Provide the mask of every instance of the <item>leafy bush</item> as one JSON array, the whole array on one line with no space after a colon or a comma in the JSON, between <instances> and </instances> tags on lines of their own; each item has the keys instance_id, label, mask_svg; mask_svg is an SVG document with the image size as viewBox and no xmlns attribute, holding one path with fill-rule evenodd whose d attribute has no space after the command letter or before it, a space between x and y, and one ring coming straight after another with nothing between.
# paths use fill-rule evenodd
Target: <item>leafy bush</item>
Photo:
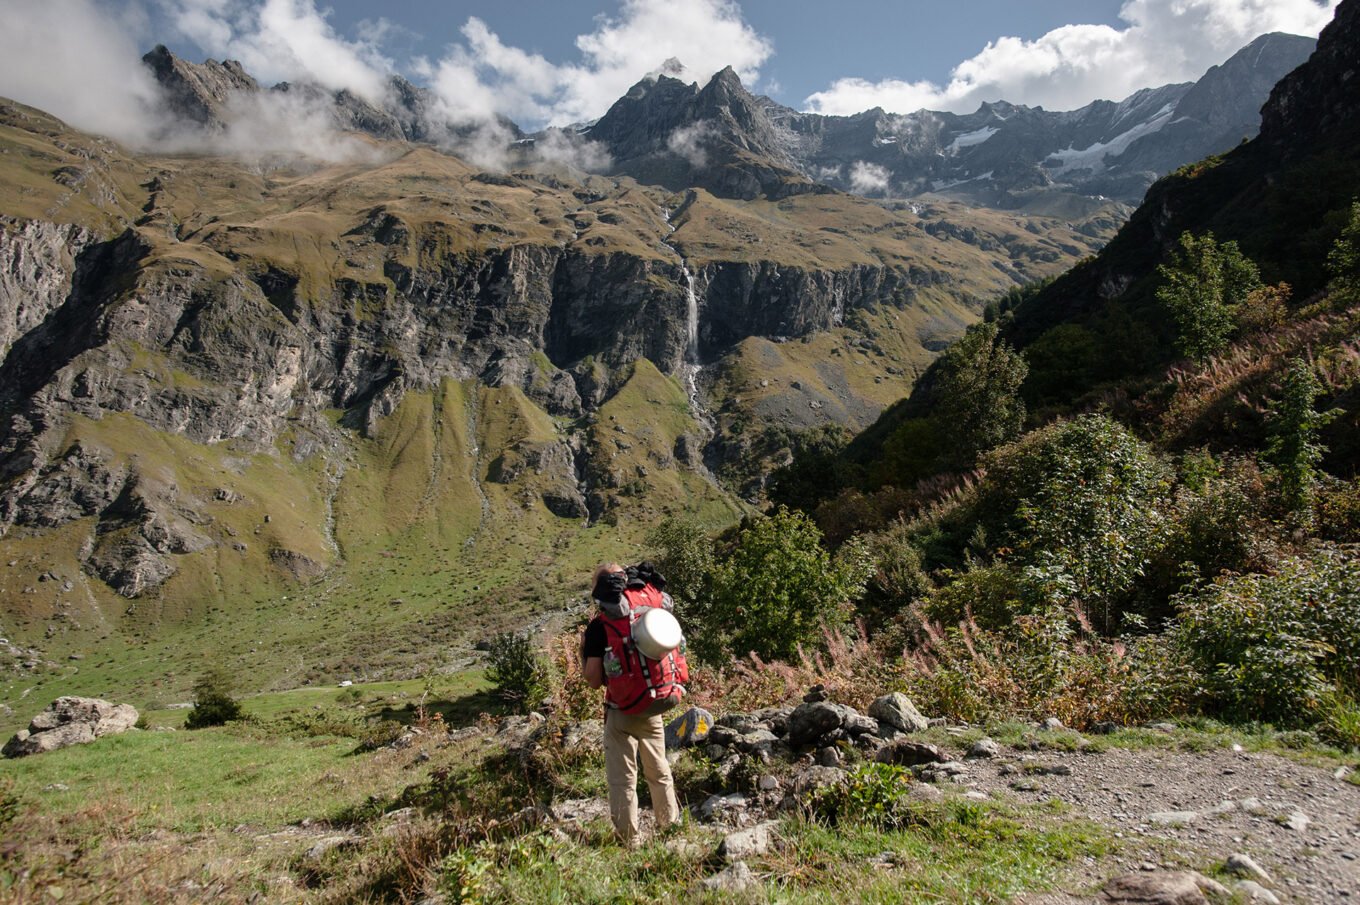
<instances>
[{"instance_id":1,"label":"leafy bush","mask_svg":"<svg viewBox=\"0 0 1360 905\"><path fill-rule=\"evenodd\" d=\"M1311 365L1300 357L1291 361L1283 381L1280 401L1273 409L1269 422L1270 436L1265 458L1271 465L1278 484L1281 500L1286 510L1305 524L1311 522L1314 491L1318 476L1317 467L1326 451L1317 441L1318 432L1336 416L1335 410L1320 414L1313 406L1323 389Z\"/></svg>"},{"instance_id":2,"label":"leafy bush","mask_svg":"<svg viewBox=\"0 0 1360 905\"><path fill-rule=\"evenodd\" d=\"M1327 270L1331 280L1328 286L1335 304L1339 307L1360 302L1360 200L1351 204L1349 219L1327 256Z\"/></svg>"},{"instance_id":3,"label":"leafy bush","mask_svg":"<svg viewBox=\"0 0 1360 905\"><path fill-rule=\"evenodd\" d=\"M234 677L223 668L212 668L203 674L194 687L194 706L186 715L185 726L188 730L222 725L228 722L242 719L244 715L242 707L233 696Z\"/></svg>"},{"instance_id":4,"label":"leafy bush","mask_svg":"<svg viewBox=\"0 0 1360 905\"><path fill-rule=\"evenodd\" d=\"M1180 614L1174 634L1188 657L1203 674L1211 705L1231 717L1272 721L1290 726L1317 721L1325 700L1339 692L1354 695L1360 688L1360 562L1325 546L1308 557L1286 560L1275 575L1224 576L1196 593L1184 595L1177 600Z\"/></svg>"},{"instance_id":5,"label":"leafy bush","mask_svg":"<svg viewBox=\"0 0 1360 905\"><path fill-rule=\"evenodd\" d=\"M1038 400L1069 400L1088 387L1100 363L1100 350L1097 337L1091 330L1078 324L1062 324L1047 331L1026 347L1023 354L1030 370L1024 386L1027 397Z\"/></svg>"},{"instance_id":6,"label":"leafy bush","mask_svg":"<svg viewBox=\"0 0 1360 905\"><path fill-rule=\"evenodd\" d=\"M943 576L946 583L931 595L923 610L928 619L948 625L956 625L962 622L972 622L985 629L997 629L1009 624L1018 616L1031 611L1029 604L1033 602L1015 571L1004 565L992 565L973 569L959 574L947 573Z\"/></svg>"},{"instance_id":7,"label":"leafy bush","mask_svg":"<svg viewBox=\"0 0 1360 905\"><path fill-rule=\"evenodd\" d=\"M1340 542L1360 542L1360 479L1347 482L1329 481L1319 491L1316 503L1316 529L1321 536Z\"/></svg>"},{"instance_id":8,"label":"leafy bush","mask_svg":"<svg viewBox=\"0 0 1360 905\"><path fill-rule=\"evenodd\" d=\"M383 720L359 731L358 738L360 750L371 751L385 747L393 743L405 733L406 727L397 720Z\"/></svg>"},{"instance_id":9,"label":"leafy bush","mask_svg":"<svg viewBox=\"0 0 1360 905\"><path fill-rule=\"evenodd\" d=\"M909 772L902 767L878 763L865 763L848 772L845 783L820 788L812 798L811 811L814 816L831 824L850 823L863 823L882 829L899 829L913 822L913 813L908 795L909 785L913 780Z\"/></svg>"},{"instance_id":10,"label":"leafy bush","mask_svg":"<svg viewBox=\"0 0 1360 905\"><path fill-rule=\"evenodd\" d=\"M495 694L516 712L528 713L549 695L551 688L551 673L547 662L526 634L507 632L492 637L489 647L487 676L493 685Z\"/></svg>"},{"instance_id":11,"label":"leafy bush","mask_svg":"<svg viewBox=\"0 0 1360 905\"><path fill-rule=\"evenodd\" d=\"M969 330L964 337L949 347L941 357L934 397L937 401L937 417L950 445L950 451L957 466L970 466L978 454L1010 440L1019 434L1025 418L1025 406L1018 393L1028 371L1027 363L1000 337L996 324L984 324Z\"/></svg>"},{"instance_id":12,"label":"leafy bush","mask_svg":"<svg viewBox=\"0 0 1360 905\"><path fill-rule=\"evenodd\" d=\"M672 517L662 521L648 534L646 541L651 553L651 560L667 582L666 591L671 594L679 611L689 615L691 608L702 604L707 598L715 562L714 545L712 538L700 523L691 519Z\"/></svg>"},{"instance_id":13,"label":"leafy bush","mask_svg":"<svg viewBox=\"0 0 1360 905\"><path fill-rule=\"evenodd\" d=\"M925 570L921 553L914 544L910 528L902 521L885 530L866 537L869 553L875 565L875 570L868 583L860 608L868 617L873 625L881 625L909 609L915 603L922 600L934 590L934 584Z\"/></svg>"},{"instance_id":14,"label":"leafy bush","mask_svg":"<svg viewBox=\"0 0 1360 905\"><path fill-rule=\"evenodd\" d=\"M1174 491L1164 543L1145 570L1145 575L1119 604L1121 611L1137 613L1155 627L1175 616L1171 599L1188 586L1211 580L1225 571L1245 571L1263 556L1264 540L1269 536L1264 515L1267 510L1264 481L1253 459L1233 459L1222 462L1206 452L1188 454L1182 462L1182 480Z\"/></svg>"},{"instance_id":15,"label":"leafy bush","mask_svg":"<svg viewBox=\"0 0 1360 905\"><path fill-rule=\"evenodd\" d=\"M1090 609L1099 608L1107 631L1115 622L1108 606L1115 596L1127 590L1160 547L1165 520L1164 508L1170 486L1169 473L1150 449L1124 428L1104 415L1087 415L1033 432L987 457L988 472L980 502L983 525L1015 552L1019 563L1028 569L1027 584L1051 587L1054 595L1072 594Z\"/></svg>"},{"instance_id":16,"label":"leafy bush","mask_svg":"<svg viewBox=\"0 0 1360 905\"><path fill-rule=\"evenodd\" d=\"M717 659L735 653L754 652L764 658L789 659L802 644L815 644L825 626L845 625L852 601L861 595L873 567L864 545L856 540L844 545L835 560L822 545L820 531L807 516L781 507L769 516L756 516L739 533L732 551L713 569L711 597L701 617L691 645L700 658Z\"/></svg>"}]
</instances>

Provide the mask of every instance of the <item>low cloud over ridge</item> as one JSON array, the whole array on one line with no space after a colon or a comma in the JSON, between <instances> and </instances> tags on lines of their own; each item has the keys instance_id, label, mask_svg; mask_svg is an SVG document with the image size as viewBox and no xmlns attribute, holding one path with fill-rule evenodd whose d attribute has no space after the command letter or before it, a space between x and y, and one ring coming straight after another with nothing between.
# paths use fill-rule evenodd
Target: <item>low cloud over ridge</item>
<instances>
[{"instance_id":1,"label":"low cloud over ridge","mask_svg":"<svg viewBox=\"0 0 1360 905\"><path fill-rule=\"evenodd\" d=\"M805 100L805 109L825 114L846 115L877 107L900 114L924 109L972 113L982 102L1002 100L1056 110L1076 109L1096 99L1121 99L1142 88L1193 80L1262 34L1275 31L1315 36L1330 19L1339 0L1128 0L1119 11L1126 28L1071 23L1031 41L1005 36L989 42L981 52L956 66L945 86L926 81L841 79Z\"/></svg>"}]
</instances>

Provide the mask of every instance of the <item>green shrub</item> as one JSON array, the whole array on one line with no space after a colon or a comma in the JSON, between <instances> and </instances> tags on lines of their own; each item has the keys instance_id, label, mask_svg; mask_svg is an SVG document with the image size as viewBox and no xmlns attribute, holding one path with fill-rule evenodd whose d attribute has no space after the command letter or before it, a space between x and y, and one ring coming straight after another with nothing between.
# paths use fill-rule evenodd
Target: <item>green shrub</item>
<instances>
[{"instance_id":1,"label":"green shrub","mask_svg":"<svg viewBox=\"0 0 1360 905\"><path fill-rule=\"evenodd\" d=\"M1170 263L1158 266L1158 273L1163 282L1155 295L1167 309L1178 326L1178 349L1184 354L1199 361L1203 361L1225 348L1237 325L1237 312L1253 291L1262 287L1255 263L1242 255L1235 242L1218 243L1210 232L1198 238L1187 231L1180 236L1178 249L1173 253Z\"/></svg>"},{"instance_id":2,"label":"green shrub","mask_svg":"<svg viewBox=\"0 0 1360 905\"><path fill-rule=\"evenodd\" d=\"M406 728L401 722L394 720L382 720L369 727L361 729L357 734L360 750L370 751L385 747L393 743L405 733Z\"/></svg>"},{"instance_id":3,"label":"green shrub","mask_svg":"<svg viewBox=\"0 0 1360 905\"><path fill-rule=\"evenodd\" d=\"M498 697L517 712L528 713L550 694L551 673L548 662L527 636L519 633L505 632L492 637L488 653L488 676Z\"/></svg>"},{"instance_id":4,"label":"green shrub","mask_svg":"<svg viewBox=\"0 0 1360 905\"><path fill-rule=\"evenodd\" d=\"M1179 617L1175 632L1178 641L1204 676L1211 706L1234 718L1267 720L1285 725L1311 724L1320 720L1325 701L1337 693L1354 694L1360 684L1360 562L1325 546L1306 558L1286 560L1275 575L1225 576L1199 591L1178 598Z\"/></svg>"},{"instance_id":5,"label":"green shrub","mask_svg":"<svg viewBox=\"0 0 1360 905\"><path fill-rule=\"evenodd\" d=\"M1360 479L1343 482L1333 480L1324 484L1319 491L1316 503L1316 530L1323 537L1340 542L1360 542Z\"/></svg>"},{"instance_id":6,"label":"green shrub","mask_svg":"<svg viewBox=\"0 0 1360 905\"><path fill-rule=\"evenodd\" d=\"M205 672L194 686L194 706L186 715L185 726L188 730L222 725L228 722L242 719L245 713L238 701L233 697L234 677L225 669L214 667Z\"/></svg>"},{"instance_id":7,"label":"green shrub","mask_svg":"<svg viewBox=\"0 0 1360 905\"><path fill-rule=\"evenodd\" d=\"M875 570L868 583L860 608L875 626L881 625L907 610L913 604L926 598L934 589L934 584L925 570L921 553L914 543L911 530L906 523L900 521L885 530L868 536L866 540Z\"/></svg>"},{"instance_id":8,"label":"green shrub","mask_svg":"<svg viewBox=\"0 0 1360 905\"><path fill-rule=\"evenodd\" d=\"M1015 571L1003 565L992 565L973 569L959 574L946 573L944 577L946 583L931 595L925 607L925 614L929 619L951 626L970 620L984 629L997 629L1009 624L1018 616L1029 612L1031 608L1025 599L1030 596Z\"/></svg>"},{"instance_id":9,"label":"green shrub","mask_svg":"<svg viewBox=\"0 0 1360 905\"><path fill-rule=\"evenodd\" d=\"M1166 516L1164 511L1170 487L1169 472L1146 445L1106 415L1087 415L1035 431L987 457L988 472L979 504L983 525L1016 554L1017 562L1029 570L1024 580L1034 587L1051 587L1054 594L1071 594L1101 616L1107 631L1116 623L1109 603L1131 586L1161 546Z\"/></svg>"},{"instance_id":10,"label":"green shrub","mask_svg":"<svg viewBox=\"0 0 1360 905\"><path fill-rule=\"evenodd\" d=\"M714 541L700 523L691 519L670 517L658 524L648 535L646 541L651 553L651 560L667 582L667 591L674 598L678 611L687 616L693 614L707 599L715 562Z\"/></svg>"},{"instance_id":11,"label":"green shrub","mask_svg":"<svg viewBox=\"0 0 1360 905\"><path fill-rule=\"evenodd\" d=\"M902 767L878 763L864 763L849 772L844 783L820 788L812 798L811 811L814 816L833 825L844 823L863 823L882 829L897 829L913 823L913 815L908 794L910 784L913 780L909 772Z\"/></svg>"},{"instance_id":12,"label":"green shrub","mask_svg":"<svg viewBox=\"0 0 1360 905\"><path fill-rule=\"evenodd\" d=\"M855 540L845 544L834 559L821 544L820 530L806 515L780 507L772 515L755 517L740 531L729 555L714 567L710 600L690 644L701 658L711 660L753 652L766 659L791 659L801 645L814 645L821 640L824 626L839 627L848 621L850 602L860 596L874 567L863 544Z\"/></svg>"},{"instance_id":13,"label":"green shrub","mask_svg":"<svg viewBox=\"0 0 1360 905\"><path fill-rule=\"evenodd\" d=\"M1331 278L1328 287L1337 308L1360 302L1360 201L1352 202L1348 221L1329 252L1327 258L1327 271Z\"/></svg>"}]
</instances>

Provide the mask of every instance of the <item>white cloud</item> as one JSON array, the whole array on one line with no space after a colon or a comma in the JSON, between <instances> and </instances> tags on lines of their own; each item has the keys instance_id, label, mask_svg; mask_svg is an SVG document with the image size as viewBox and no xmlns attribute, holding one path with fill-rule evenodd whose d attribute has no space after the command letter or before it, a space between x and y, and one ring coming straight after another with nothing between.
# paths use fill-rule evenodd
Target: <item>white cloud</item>
<instances>
[{"instance_id":1,"label":"white cloud","mask_svg":"<svg viewBox=\"0 0 1360 905\"><path fill-rule=\"evenodd\" d=\"M9 26L0 30L0 94L46 111L79 128L107 135L134 144L145 137L159 105L159 89L140 60L141 54L134 34L142 24L87 0L22 0L6 9Z\"/></svg>"},{"instance_id":2,"label":"white cloud","mask_svg":"<svg viewBox=\"0 0 1360 905\"><path fill-rule=\"evenodd\" d=\"M890 183L890 172L884 167L863 161L855 161L850 168L850 183L852 192L859 194L869 194L886 192Z\"/></svg>"},{"instance_id":3,"label":"white cloud","mask_svg":"<svg viewBox=\"0 0 1360 905\"><path fill-rule=\"evenodd\" d=\"M705 144L713 133L713 126L707 121L700 121L678 128L672 132L667 141L668 148L683 158L693 167L700 168L707 166L708 156Z\"/></svg>"},{"instance_id":4,"label":"white cloud","mask_svg":"<svg viewBox=\"0 0 1360 905\"><path fill-rule=\"evenodd\" d=\"M334 90L346 89L370 101L379 101L384 94L387 74L392 70L392 61L383 55L370 27L361 30L369 36L350 41L337 34L313 0L265 0L261 3L244 0L159 0L177 31L217 58L239 60L248 72L266 84L281 81L312 82Z\"/></svg>"},{"instance_id":5,"label":"white cloud","mask_svg":"<svg viewBox=\"0 0 1360 905\"><path fill-rule=\"evenodd\" d=\"M1261 34L1276 31L1315 36L1331 18L1338 0L1129 0L1119 10L1125 27L1073 24L1056 29L1032 41L1006 36L989 43L980 53L956 66L947 85L889 79L874 83L860 78L844 78L806 99L805 108L816 112L845 115L877 107L901 114L926 109L971 113L981 102L1002 100L1059 110L1074 109L1096 99L1121 99L1141 88L1196 79Z\"/></svg>"},{"instance_id":6,"label":"white cloud","mask_svg":"<svg viewBox=\"0 0 1360 905\"><path fill-rule=\"evenodd\" d=\"M531 126L544 123L561 125L595 119L642 77L659 69L670 57L684 62L683 77L702 81L729 64L748 85L759 78L759 68L773 52L772 45L742 20L740 8L733 0L625 0L617 17L597 17L595 30L575 39L582 56L579 62L557 65L539 56L507 45L480 20L471 17L461 30L466 44L452 46L442 60L428 65L435 74L433 86L449 109L482 116L489 107Z\"/></svg>"}]
</instances>

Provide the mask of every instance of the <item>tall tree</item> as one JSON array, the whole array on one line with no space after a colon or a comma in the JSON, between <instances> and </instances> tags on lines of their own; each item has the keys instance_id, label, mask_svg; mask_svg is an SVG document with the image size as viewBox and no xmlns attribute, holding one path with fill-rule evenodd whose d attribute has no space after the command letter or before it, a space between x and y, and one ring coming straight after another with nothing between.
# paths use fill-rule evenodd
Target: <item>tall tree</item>
<instances>
[{"instance_id":1,"label":"tall tree","mask_svg":"<svg viewBox=\"0 0 1360 905\"><path fill-rule=\"evenodd\" d=\"M1319 412L1313 407L1323 389L1310 364L1301 358L1294 358L1283 380L1281 399L1269 418L1270 436L1265 455L1275 474L1281 499L1287 510L1298 520L1306 524L1310 522L1318 465L1327 449L1317 442L1318 432L1337 415L1337 411Z\"/></svg>"},{"instance_id":2,"label":"tall tree","mask_svg":"<svg viewBox=\"0 0 1360 905\"><path fill-rule=\"evenodd\" d=\"M972 466L979 454L1019 436L1027 412L1019 391L1029 367L1009 344L999 338L997 323L986 323L972 329L942 355L936 392L936 421L954 468Z\"/></svg>"},{"instance_id":3,"label":"tall tree","mask_svg":"<svg viewBox=\"0 0 1360 905\"><path fill-rule=\"evenodd\" d=\"M1360 201L1354 201L1351 208L1350 219L1331 249L1327 259L1327 267L1330 277L1329 288L1338 306L1360 302Z\"/></svg>"},{"instance_id":4,"label":"tall tree","mask_svg":"<svg viewBox=\"0 0 1360 905\"><path fill-rule=\"evenodd\" d=\"M1200 237L1187 232L1180 235L1179 246L1169 263L1157 268L1163 282L1156 297L1169 311L1177 326L1179 351L1198 361L1203 361L1225 348L1237 325L1237 311L1251 293L1262 286L1256 265L1242 254L1235 242L1218 243L1211 232Z\"/></svg>"}]
</instances>

